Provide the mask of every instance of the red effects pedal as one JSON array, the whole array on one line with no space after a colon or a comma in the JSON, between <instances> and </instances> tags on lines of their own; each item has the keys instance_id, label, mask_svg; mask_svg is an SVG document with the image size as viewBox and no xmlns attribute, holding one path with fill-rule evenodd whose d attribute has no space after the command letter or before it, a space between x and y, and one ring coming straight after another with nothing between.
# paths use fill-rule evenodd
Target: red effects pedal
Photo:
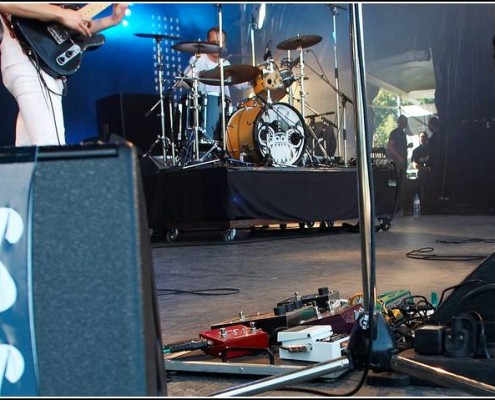
<instances>
[{"instance_id":1,"label":"red effects pedal","mask_svg":"<svg viewBox=\"0 0 495 400\"><path fill-rule=\"evenodd\" d=\"M202 350L213 357L223 357L227 359L238 357L269 348L269 334L253 326L249 327L242 325L233 325L229 326L202 332L199 336L204 339L211 341L214 344Z\"/></svg>"}]
</instances>

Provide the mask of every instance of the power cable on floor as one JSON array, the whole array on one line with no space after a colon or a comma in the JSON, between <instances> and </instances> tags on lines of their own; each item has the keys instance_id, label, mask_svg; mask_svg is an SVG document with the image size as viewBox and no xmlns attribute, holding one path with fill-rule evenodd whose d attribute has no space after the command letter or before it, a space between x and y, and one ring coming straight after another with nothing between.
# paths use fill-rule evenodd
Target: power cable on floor
<instances>
[{"instance_id":1,"label":"power cable on floor","mask_svg":"<svg viewBox=\"0 0 495 400\"><path fill-rule=\"evenodd\" d=\"M219 288L205 289L186 291L188 290L170 289L162 289L158 288L156 291L158 296L169 295L176 294L174 295L185 294L191 294L205 296L223 296L236 294L240 293L240 289L234 288Z\"/></svg>"},{"instance_id":2,"label":"power cable on floor","mask_svg":"<svg viewBox=\"0 0 495 400\"><path fill-rule=\"evenodd\" d=\"M437 243L450 244L458 244L477 243L495 243L495 239L491 239L473 238L468 238L470 239L454 240L436 240Z\"/></svg>"},{"instance_id":3,"label":"power cable on floor","mask_svg":"<svg viewBox=\"0 0 495 400\"><path fill-rule=\"evenodd\" d=\"M434 254L426 255L426 253L430 253L434 251L434 247L423 247L425 248L415 249L405 254L409 258L422 260L433 261L473 261L486 259L487 255L442 255Z\"/></svg>"}]
</instances>

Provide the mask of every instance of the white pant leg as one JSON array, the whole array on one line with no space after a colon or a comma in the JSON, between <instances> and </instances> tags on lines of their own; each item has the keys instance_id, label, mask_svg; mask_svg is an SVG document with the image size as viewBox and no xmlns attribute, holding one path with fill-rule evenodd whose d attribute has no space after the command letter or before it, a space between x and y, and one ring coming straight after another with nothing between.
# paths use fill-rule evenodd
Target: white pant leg
<instances>
[{"instance_id":1,"label":"white pant leg","mask_svg":"<svg viewBox=\"0 0 495 400\"><path fill-rule=\"evenodd\" d=\"M26 57L25 61L8 66L2 70L3 83L16 100L19 108L16 127L16 146L66 145L62 100L63 82L59 79L55 79L41 70L41 75L49 90L45 86L32 63Z\"/></svg>"}]
</instances>

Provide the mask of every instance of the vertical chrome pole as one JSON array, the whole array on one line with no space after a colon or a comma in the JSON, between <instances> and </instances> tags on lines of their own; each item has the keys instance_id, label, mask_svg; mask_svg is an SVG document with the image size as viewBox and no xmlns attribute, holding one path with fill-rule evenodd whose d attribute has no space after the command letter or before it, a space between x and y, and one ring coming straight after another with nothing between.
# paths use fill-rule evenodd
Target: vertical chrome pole
<instances>
[{"instance_id":1,"label":"vertical chrome pole","mask_svg":"<svg viewBox=\"0 0 495 400\"><path fill-rule=\"evenodd\" d=\"M158 73L159 87L160 109L161 131L162 150L163 160L162 162L165 167L167 158L167 150L165 130L165 112L163 100L163 68L161 46L161 38L156 38L157 48L157 59Z\"/></svg>"},{"instance_id":2,"label":"vertical chrome pole","mask_svg":"<svg viewBox=\"0 0 495 400\"><path fill-rule=\"evenodd\" d=\"M343 156L342 145L342 132L340 118L341 120L340 111L341 106L340 101L340 90L339 85L338 66L337 43L336 15L338 14L337 7L334 5L330 5L332 12L333 30L332 34L334 46L334 72L336 92L336 110L337 138L337 154L342 157ZM345 156L343 158L345 161Z\"/></svg>"},{"instance_id":3,"label":"vertical chrome pole","mask_svg":"<svg viewBox=\"0 0 495 400\"><path fill-rule=\"evenodd\" d=\"M220 93L221 97L221 120L222 134L223 150L226 151L226 138L225 105L225 91L224 84L225 80L224 75L223 61L224 61L222 52L224 47L223 40L222 15L222 4L217 4L218 9L219 25L219 59L220 77L221 89Z\"/></svg>"},{"instance_id":4,"label":"vertical chrome pole","mask_svg":"<svg viewBox=\"0 0 495 400\"><path fill-rule=\"evenodd\" d=\"M366 92L364 58L361 18L361 4L350 4L350 21L352 53L353 82L355 100L357 155L358 176L359 222L361 237L362 276L364 304L365 311L369 308L370 304L375 304L376 299L375 274L374 264L375 259L374 236L374 204L373 177L370 176L371 164L366 121Z\"/></svg>"}]
</instances>

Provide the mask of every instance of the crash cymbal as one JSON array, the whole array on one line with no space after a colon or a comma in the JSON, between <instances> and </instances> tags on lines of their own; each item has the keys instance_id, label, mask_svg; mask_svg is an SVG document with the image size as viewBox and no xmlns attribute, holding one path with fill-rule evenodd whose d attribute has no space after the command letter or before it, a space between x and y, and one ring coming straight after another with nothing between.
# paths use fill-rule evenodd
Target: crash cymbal
<instances>
[{"instance_id":1,"label":"crash cymbal","mask_svg":"<svg viewBox=\"0 0 495 400\"><path fill-rule=\"evenodd\" d=\"M305 48L310 47L318 43L322 40L322 36L312 35L307 35L299 36L290 38L281 42L277 46L277 48L283 50L294 50L300 48L298 47Z\"/></svg>"},{"instance_id":2,"label":"crash cymbal","mask_svg":"<svg viewBox=\"0 0 495 400\"><path fill-rule=\"evenodd\" d=\"M249 65L238 64L240 65L232 65L224 66L224 85L233 85L253 80L262 72L259 68ZM199 73L199 80L204 83L209 85L220 86L221 84L221 71L219 66L209 71L203 71Z\"/></svg>"},{"instance_id":3,"label":"crash cymbal","mask_svg":"<svg viewBox=\"0 0 495 400\"><path fill-rule=\"evenodd\" d=\"M204 42L182 42L174 45L172 48L179 51L191 53L195 54L202 53L217 53L220 47L216 43Z\"/></svg>"},{"instance_id":4,"label":"crash cymbal","mask_svg":"<svg viewBox=\"0 0 495 400\"><path fill-rule=\"evenodd\" d=\"M160 40L162 39L166 39L177 40L182 39L178 36L169 35L157 34L139 33L135 33L135 36L146 38L152 38Z\"/></svg>"}]
</instances>

